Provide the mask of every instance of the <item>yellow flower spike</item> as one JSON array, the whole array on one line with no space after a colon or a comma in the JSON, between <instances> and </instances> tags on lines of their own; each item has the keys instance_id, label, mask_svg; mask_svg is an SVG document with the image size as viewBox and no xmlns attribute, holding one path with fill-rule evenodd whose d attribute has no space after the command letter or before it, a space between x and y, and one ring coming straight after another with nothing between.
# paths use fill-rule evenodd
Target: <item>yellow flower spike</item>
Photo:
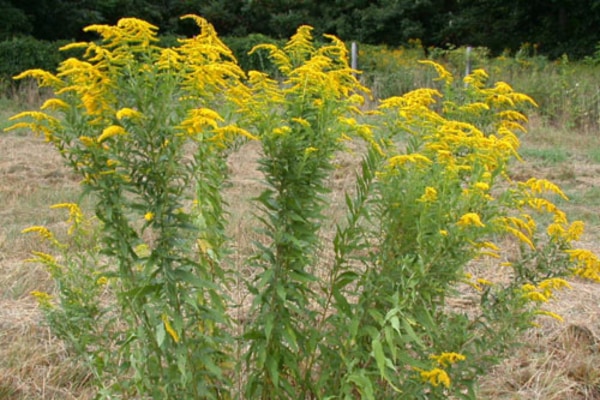
<instances>
[{"instance_id":1,"label":"yellow flower spike","mask_svg":"<svg viewBox=\"0 0 600 400\"><path fill-rule=\"evenodd\" d=\"M435 368L429 371L421 370L420 373L421 379L426 382L428 382L432 385L438 387L436 386L442 385L449 389L451 383L450 379L446 371L439 368Z\"/></svg>"},{"instance_id":2,"label":"yellow flower spike","mask_svg":"<svg viewBox=\"0 0 600 400\"><path fill-rule=\"evenodd\" d=\"M440 366L447 367L460 361L466 360L465 356L459 353L451 352L444 352L439 355L432 354L429 358L436 361Z\"/></svg>"},{"instance_id":3,"label":"yellow flower spike","mask_svg":"<svg viewBox=\"0 0 600 400\"><path fill-rule=\"evenodd\" d=\"M572 287L569 283L569 282L564 279L560 278L550 278L541 282L538 286L542 289L549 289L560 290L564 288L572 289Z\"/></svg>"},{"instance_id":4,"label":"yellow flower spike","mask_svg":"<svg viewBox=\"0 0 600 400\"><path fill-rule=\"evenodd\" d=\"M125 108L119 109L116 113L116 117L118 120L127 119L136 119L142 117L142 114L138 111L131 108Z\"/></svg>"},{"instance_id":5,"label":"yellow flower spike","mask_svg":"<svg viewBox=\"0 0 600 400\"><path fill-rule=\"evenodd\" d=\"M489 184L488 184L484 182L476 182L472 187L476 189L485 192L487 192L490 188Z\"/></svg>"},{"instance_id":6,"label":"yellow flower spike","mask_svg":"<svg viewBox=\"0 0 600 400\"><path fill-rule=\"evenodd\" d=\"M310 127L310 123L306 120L307 119L295 117L291 120L299 124L304 127Z\"/></svg>"},{"instance_id":7,"label":"yellow flower spike","mask_svg":"<svg viewBox=\"0 0 600 400\"><path fill-rule=\"evenodd\" d=\"M466 84L472 86L477 89L482 89L485 85L485 83L489 77L486 71L482 69L475 69L472 73L466 76L462 81Z\"/></svg>"},{"instance_id":8,"label":"yellow flower spike","mask_svg":"<svg viewBox=\"0 0 600 400\"><path fill-rule=\"evenodd\" d=\"M163 313L161 316L165 329L174 341L174 342L178 343L180 340L180 338L178 334L173 328L171 324L167 315Z\"/></svg>"},{"instance_id":9,"label":"yellow flower spike","mask_svg":"<svg viewBox=\"0 0 600 400\"><path fill-rule=\"evenodd\" d=\"M225 148L227 144L230 140L228 136L242 136L248 139L253 140L259 140L259 138L253 135L246 130L239 127L232 125L228 125L230 126L220 127L213 129L214 136L212 136L209 140L217 144L220 148Z\"/></svg>"},{"instance_id":10,"label":"yellow flower spike","mask_svg":"<svg viewBox=\"0 0 600 400\"><path fill-rule=\"evenodd\" d=\"M338 121L349 126L354 128L355 127L359 124L358 123L355 118L340 116L339 118L338 116Z\"/></svg>"},{"instance_id":11,"label":"yellow flower spike","mask_svg":"<svg viewBox=\"0 0 600 400\"><path fill-rule=\"evenodd\" d=\"M569 227L566 234L566 239L569 241L575 241L579 240L584 231L585 227L585 226L584 222L580 221L574 221Z\"/></svg>"},{"instance_id":12,"label":"yellow flower spike","mask_svg":"<svg viewBox=\"0 0 600 400\"><path fill-rule=\"evenodd\" d=\"M46 227L42 226L31 226L21 231L22 234L34 232L39 234L43 239L51 240L52 241L54 240L54 236Z\"/></svg>"},{"instance_id":13,"label":"yellow flower spike","mask_svg":"<svg viewBox=\"0 0 600 400\"><path fill-rule=\"evenodd\" d=\"M181 55L176 51L170 48L166 48L161 50L160 56L156 64L159 70L178 70L181 68L183 59Z\"/></svg>"},{"instance_id":14,"label":"yellow flower spike","mask_svg":"<svg viewBox=\"0 0 600 400\"><path fill-rule=\"evenodd\" d=\"M530 178L529 180L523 183L520 183L521 186L528 188L534 193L553 192L561 197L565 200L569 200L562 190L555 184L548 180L544 179Z\"/></svg>"},{"instance_id":15,"label":"yellow flower spike","mask_svg":"<svg viewBox=\"0 0 600 400\"><path fill-rule=\"evenodd\" d=\"M318 149L312 146L305 149L304 154L306 156L308 156L313 153L318 152Z\"/></svg>"},{"instance_id":16,"label":"yellow flower spike","mask_svg":"<svg viewBox=\"0 0 600 400\"><path fill-rule=\"evenodd\" d=\"M93 138L86 136L80 136L79 138L80 142L86 146L87 147L92 147L96 145L98 143Z\"/></svg>"},{"instance_id":17,"label":"yellow flower spike","mask_svg":"<svg viewBox=\"0 0 600 400\"><path fill-rule=\"evenodd\" d=\"M29 293L34 297L35 297L38 302L39 305L45 307L53 307L52 302L52 296L49 294L45 292L35 290Z\"/></svg>"},{"instance_id":18,"label":"yellow flower spike","mask_svg":"<svg viewBox=\"0 0 600 400\"><path fill-rule=\"evenodd\" d=\"M148 212L144 215L144 219L149 222L153 220L155 216L156 215L152 212Z\"/></svg>"},{"instance_id":19,"label":"yellow flower spike","mask_svg":"<svg viewBox=\"0 0 600 400\"><path fill-rule=\"evenodd\" d=\"M111 125L104 129L102 133L97 139L97 143L101 143L105 140L111 137L118 135L125 135L126 133L125 129L123 127L116 125Z\"/></svg>"},{"instance_id":20,"label":"yellow flower spike","mask_svg":"<svg viewBox=\"0 0 600 400\"><path fill-rule=\"evenodd\" d=\"M523 285L522 288L523 291L528 292L536 291L538 289L533 285L528 283Z\"/></svg>"},{"instance_id":21,"label":"yellow flower spike","mask_svg":"<svg viewBox=\"0 0 600 400\"><path fill-rule=\"evenodd\" d=\"M284 51L280 49L276 46L271 44L258 44L260 45L254 46L248 54L251 55L257 51L263 49L269 51L270 57L283 75L286 76L289 74L292 69L292 63L289 56Z\"/></svg>"},{"instance_id":22,"label":"yellow flower spike","mask_svg":"<svg viewBox=\"0 0 600 400\"><path fill-rule=\"evenodd\" d=\"M549 299L541 293L539 292L533 291L525 294L525 297L530 300L536 302L541 303L545 303L549 301Z\"/></svg>"},{"instance_id":23,"label":"yellow flower spike","mask_svg":"<svg viewBox=\"0 0 600 400\"><path fill-rule=\"evenodd\" d=\"M546 199L542 198L538 198L534 197L535 198L529 198L525 201L529 206L538 211L545 211L551 213L557 213L558 209L555 204Z\"/></svg>"},{"instance_id":24,"label":"yellow flower spike","mask_svg":"<svg viewBox=\"0 0 600 400\"><path fill-rule=\"evenodd\" d=\"M486 279L482 278L478 278L477 281L478 284L486 286L492 286L494 285L493 282L490 281Z\"/></svg>"},{"instance_id":25,"label":"yellow flower spike","mask_svg":"<svg viewBox=\"0 0 600 400\"><path fill-rule=\"evenodd\" d=\"M432 187L425 187L425 193L416 201L423 202L434 202L436 201L438 197L438 193L436 189Z\"/></svg>"},{"instance_id":26,"label":"yellow flower spike","mask_svg":"<svg viewBox=\"0 0 600 400\"><path fill-rule=\"evenodd\" d=\"M61 109L66 109L70 106L67 103L60 99L56 98L52 98L47 100L46 100L40 108L41 109L43 110L48 109L60 110Z\"/></svg>"},{"instance_id":27,"label":"yellow flower spike","mask_svg":"<svg viewBox=\"0 0 600 400\"><path fill-rule=\"evenodd\" d=\"M65 85L63 81L53 74L47 71L40 69L31 69L18 74L12 79L18 80L26 78L31 78L35 79L40 87L52 87L56 89L60 88Z\"/></svg>"},{"instance_id":28,"label":"yellow flower spike","mask_svg":"<svg viewBox=\"0 0 600 400\"><path fill-rule=\"evenodd\" d=\"M479 215L475 213L467 213L460 217L460 218L458 222L457 223L458 226L463 227L473 226L480 227L485 227L485 223L484 225L481 220Z\"/></svg>"},{"instance_id":29,"label":"yellow flower spike","mask_svg":"<svg viewBox=\"0 0 600 400\"><path fill-rule=\"evenodd\" d=\"M225 120L215 111L207 108L198 108L190 111L190 117L181 123L180 127L186 131L190 135L194 135L202 132L205 127L210 127L214 129L218 129L218 122L221 122Z\"/></svg>"},{"instance_id":30,"label":"yellow flower spike","mask_svg":"<svg viewBox=\"0 0 600 400\"><path fill-rule=\"evenodd\" d=\"M480 246L483 247L488 248L494 251L500 251L501 249L495 244L491 242L487 241L480 243Z\"/></svg>"},{"instance_id":31,"label":"yellow flower spike","mask_svg":"<svg viewBox=\"0 0 600 400\"><path fill-rule=\"evenodd\" d=\"M234 55L230 48L219 38L213 25L209 23L206 19L194 14L188 14L181 17L182 20L187 19L193 20L200 29L200 34L191 39L184 39L179 41L185 45L182 47L188 47L190 44L189 50L200 50L201 56L196 59L201 60L206 59L206 55L212 61L220 58L221 56L234 61L235 59ZM243 72L236 66L236 75L239 71L243 76Z\"/></svg>"},{"instance_id":32,"label":"yellow flower spike","mask_svg":"<svg viewBox=\"0 0 600 400\"><path fill-rule=\"evenodd\" d=\"M561 223L551 223L547 228L547 234L552 237L561 239L566 238L567 235L565 230Z\"/></svg>"},{"instance_id":33,"label":"yellow flower spike","mask_svg":"<svg viewBox=\"0 0 600 400\"><path fill-rule=\"evenodd\" d=\"M360 105L364 105L365 101L365 97L361 95L357 94L353 94L348 98L348 102L351 103ZM362 115L362 111L360 109L359 111Z\"/></svg>"},{"instance_id":34,"label":"yellow flower spike","mask_svg":"<svg viewBox=\"0 0 600 400\"><path fill-rule=\"evenodd\" d=\"M96 284L99 286L103 286L108 284L108 278L104 276L101 276L101 277L97 279Z\"/></svg>"},{"instance_id":35,"label":"yellow flower spike","mask_svg":"<svg viewBox=\"0 0 600 400\"><path fill-rule=\"evenodd\" d=\"M129 40L135 41L147 47L152 42L158 42L157 33L158 27L140 19L134 18L122 18L117 22L117 26L121 31L123 36Z\"/></svg>"},{"instance_id":36,"label":"yellow flower spike","mask_svg":"<svg viewBox=\"0 0 600 400\"><path fill-rule=\"evenodd\" d=\"M82 49L87 48L91 45L90 44L89 42L74 42L63 46L59 48L59 51L66 51L74 49Z\"/></svg>"},{"instance_id":37,"label":"yellow flower spike","mask_svg":"<svg viewBox=\"0 0 600 400\"><path fill-rule=\"evenodd\" d=\"M535 314L540 315L548 316L559 321L560 322L564 322L564 321L563 317L558 314L554 313L554 312L542 310L539 310L535 312Z\"/></svg>"},{"instance_id":38,"label":"yellow flower spike","mask_svg":"<svg viewBox=\"0 0 600 400\"><path fill-rule=\"evenodd\" d=\"M490 108L488 104L480 102L474 102L476 103L472 103L462 106L458 107L458 110L464 113L473 114L480 114L484 111L486 111L490 110Z\"/></svg>"},{"instance_id":39,"label":"yellow flower spike","mask_svg":"<svg viewBox=\"0 0 600 400\"><path fill-rule=\"evenodd\" d=\"M59 123L59 120L43 112L37 111L24 111L10 117L9 120L11 121L24 118L30 118L36 121L42 121L57 124Z\"/></svg>"},{"instance_id":40,"label":"yellow flower spike","mask_svg":"<svg viewBox=\"0 0 600 400\"><path fill-rule=\"evenodd\" d=\"M303 25L298 28L296 32L290 39L285 46L284 50L292 54L297 57L303 57L311 53L315 50L313 44L313 37L312 35L313 27L307 25Z\"/></svg>"},{"instance_id":41,"label":"yellow flower spike","mask_svg":"<svg viewBox=\"0 0 600 400\"><path fill-rule=\"evenodd\" d=\"M49 254L37 251L33 251L31 252L36 258L31 258L24 260L24 262L33 263L40 263L44 265L53 269L58 269L62 268L57 264L57 261L55 257Z\"/></svg>"},{"instance_id":42,"label":"yellow flower spike","mask_svg":"<svg viewBox=\"0 0 600 400\"><path fill-rule=\"evenodd\" d=\"M535 246L532 240L533 234L536 230L535 221L528 215L524 214L523 217L526 221L520 218L516 217L502 217L500 220L504 226L503 227L505 231L511 234L517 238L522 242L526 244L533 250L535 250Z\"/></svg>"},{"instance_id":43,"label":"yellow flower spike","mask_svg":"<svg viewBox=\"0 0 600 400\"><path fill-rule=\"evenodd\" d=\"M435 69L439 76L434 80L439 80L443 81L448 85L452 83L453 79L453 75L449 72L440 64L430 60L419 60L418 63L432 66Z\"/></svg>"},{"instance_id":44,"label":"yellow flower spike","mask_svg":"<svg viewBox=\"0 0 600 400\"><path fill-rule=\"evenodd\" d=\"M507 110L499 113L498 114L499 117L506 120L511 121L529 122L528 121L528 117L523 114L517 111L513 110Z\"/></svg>"},{"instance_id":45,"label":"yellow flower spike","mask_svg":"<svg viewBox=\"0 0 600 400\"><path fill-rule=\"evenodd\" d=\"M274 129L273 129L272 133L275 135L285 135L291 132L291 128L288 126L284 126L282 127L278 127Z\"/></svg>"},{"instance_id":46,"label":"yellow flower spike","mask_svg":"<svg viewBox=\"0 0 600 400\"><path fill-rule=\"evenodd\" d=\"M521 231L510 226L505 226L504 229L509 233L510 233L517 238L522 242L526 244L533 250L535 250L535 246L531 239L522 232Z\"/></svg>"},{"instance_id":47,"label":"yellow flower spike","mask_svg":"<svg viewBox=\"0 0 600 400\"><path fill-rule=\"evenodd\" d=\"M432 162L430 159L423 155L416 153L412 154L402 155L391 157L388 161L388 166L391 168L400 167L407 163L413 163L418 165L421 164L431 164Z\"/></svg>"},{"instance_id":48,"label":"yellow flower spike","mask_svg":"<svg viewBox=\"0 0 600 400\"><path fill-rule=\"evenodd\" d=\"M69 217L67 223L71 225L68 230L68 234L72 235L77 227L83 222L84 217L82 212L78 204L74 203L58 203L60 204L55 204L50 207L52 209L58 209L65 208L69 210Z\"/></svg>"}]
</instances>

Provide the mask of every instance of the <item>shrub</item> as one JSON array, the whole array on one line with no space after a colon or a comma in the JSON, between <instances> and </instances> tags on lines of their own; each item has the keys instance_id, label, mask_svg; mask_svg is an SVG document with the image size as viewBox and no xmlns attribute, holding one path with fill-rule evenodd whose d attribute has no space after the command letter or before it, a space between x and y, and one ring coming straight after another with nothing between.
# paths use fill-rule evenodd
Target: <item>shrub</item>
<instances>
[{"instance_id":1,"label":"shrub","mask_svg":"<svg viewBox=\"0 0 600 400\"><path fill-rule=\"evenodd\" d=\"M187 15L200 26L201 34L167 50L154 45L156 27L137 19L123 19L115 26L93 25L87 29L101 34L102 42L68 45L85 49L84 61L74 58L63 61L55 74L38 69L22 72L57 93L41 107L57 112L31 111L18 114L13 129L25 127L43 134L82 178L83 191L94 195L97 225L89 224L75 203L55 206L70 210L71 244L61 242L43 226L28 228L50 242L62 257L37 252L35 260L44 263L57 283L57 295L35 293L52 329L87 361L101 397L170 398L362 398L366 399L476 397L475 379L515 343L517 336L540 316L560 317L543 307L571 273L599 281L600 261L589 251L570 247L583 231L583 222L572 222L545 194L564 196L560 188L546 180L511 181L508 162L518 156L519 139L526 117L522 112L536 102L502 82L489 85L486 72L478 68L460 85L453 85L454 76L434 61L421 62L433 72L437 89L420 88L383 100L377 110L360 109L368 94L349 68L346 48L338 38L326 35L326 44L316 45L309 26L304 26L282 47L272 43L259 44L252 52L264 51L277 70L272 77L261 71L243 72L206 20ZM233 249L224 233L228 220L221 193L228 176L224 158L245 140L257 140L261 147L258 165L264 179L264 189L254 202L260 235L246 264L257 272L245 282L253 300L241 335L233 336L235 321L226 291L235 273L224 256ZM361 142L365 149L354 192L346 194L345 221L339 222L330 241L323 231L329 196L327 180L335 169L334 156L346 150L347 141ZM470 272L470 266L483 258L495 268L509 269L505 279ZM466 291L475 302L469 312L452 307L451 299ZM324 250L335 256L321 261Z\"/></svg>"},{"instance_id":2,"label":"shrub","mask_svg":"<svg viewBox=\"0 0 600 400\"><path fill-rule=\"evenodd\" d=\"M60 62L63 59L58 51L56 50L57 44L53 42L39 40L27 36L25 37L19 37L0 42L0 76L9 78L16 75L25 70L35 68L41 68L51 71L55 71Z\"/></svg>"}]
</instances>

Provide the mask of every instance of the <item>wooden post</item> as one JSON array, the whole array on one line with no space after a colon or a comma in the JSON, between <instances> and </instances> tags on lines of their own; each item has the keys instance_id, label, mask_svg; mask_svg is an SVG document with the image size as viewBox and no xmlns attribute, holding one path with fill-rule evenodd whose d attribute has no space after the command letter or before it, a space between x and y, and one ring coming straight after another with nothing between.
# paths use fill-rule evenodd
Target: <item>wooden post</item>
<instances>
[{"instance_id":1,"label":"wooden post","mask_svg":"<svg viewBox=\"0 0 600 400\"><path fill-rule=\"evenodd\" d=\"M466 60L465 77L471 74L471 54L472 48L471 46L467 46L466 51ZM465 81L465 88L467 87L467 83Z\"/></svg>"},{"instance_id":2,"label":"wooden post","mask_svg":"<svg viewBox=\"0 0 600 400\"><path fill-rule=\"evenodd\" d=\"M358 46L356 42L352 42L351 45L351 67L354 71L358 69Z\"/></svg>"},{"instance_id":3,"label":"wooden post","mask_svg":"<svg viewBox=\"0 0 600 400\"><path fill-rule=\"evenodd\" d=\"M471 72L471 57L472 47L470 46L469 45L466 49L466 67L465 76L468 76Z\"/></svg>"}]
</instances>

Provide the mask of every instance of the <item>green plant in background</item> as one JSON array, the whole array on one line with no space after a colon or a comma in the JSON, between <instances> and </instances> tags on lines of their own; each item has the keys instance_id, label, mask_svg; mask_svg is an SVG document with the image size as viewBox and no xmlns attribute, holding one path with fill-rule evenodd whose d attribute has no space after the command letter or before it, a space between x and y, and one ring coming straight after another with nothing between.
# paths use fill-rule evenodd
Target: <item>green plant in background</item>
<instances>
[{"instance_id":1,"label":"green plant in background","mask_svg":"<svg viewBox=\"0 0 600 400\"><path fill-rule=\"evenodd\" d=\"M584 230L581 221L570 222L550 196L566 197L556 185L546 180L511 181L508 174L511 159L519 158L519 132L525 132L523 111L536 102L502 81L489 85L487 72L477 68L460 83L444 66L430 60L420 62L437 89L420 88L383 100L375 111L363 108L368 92L348 65L347 49L339 39L326 35L327 43L316 45L309 26L302 26L285 45L259 44L252 52L266 52L277 71L244 73L209 23L197 16L187 16L201 28L200 35L169 48L156 47L156 27L137 19L121 19L116 26L92 25L86 29L100 34L102 42L70 44L66 49L85 49L84 57L64 60L56 74L33 69L18 76L34 78L57 93L38 110L19 113L12 129L27 128L44 135L81 177L84 193L92 195L97 224L88 223L74 203L55 206L69 209L72 229L65 244L43 226L28 228L52 243L60 256L36 252L34 260L45 264L57 284L57 296L35 293L53 328L88 364L97 379L98 397L149 398L366 399L476 397L475 379L516 342L517 334L530 327L538 315L561 318L544 307L555 292L569 285L563 278L572 273L600 282L600 260L591 252L570 247ZM246 284L253 301L240 337L235 337L230 302L225 294L233 272L225 256L232 249L224 233L228 222L221 191L227 178L226 157L241 140L260 140L259 168L266 186L254 202L261 237L247 263L258 271ZM334 158L352 140L361 141L364 152L354 191L346 195L345 220L337 223L333 240L326 240L324 217L329 200L328 180L335 168ZM509 270L500 281L474 268L481 263ZM470 312L454 307L452 300L465 293L474 300Z\"/></svg>"}]
</instances>

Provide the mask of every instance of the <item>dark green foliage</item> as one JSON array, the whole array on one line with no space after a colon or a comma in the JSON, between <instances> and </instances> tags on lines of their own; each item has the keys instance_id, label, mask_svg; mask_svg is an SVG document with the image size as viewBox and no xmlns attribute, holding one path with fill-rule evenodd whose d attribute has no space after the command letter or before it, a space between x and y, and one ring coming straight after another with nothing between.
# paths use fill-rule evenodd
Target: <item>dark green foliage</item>
<instances>
[{"instance_id":1,"label":"dark green foliage","mask_svg":"<svg viewBox=\"0 0 600 400\"><path fill-rule=\"evenodd\" d=\"M28 69L42 69L50 71L55 71L59 63L67 58L80 55L82 51L75 49L67 51L59 51L59 48L70 42L65 40L57 41L38 40L30 36L14 37L9 40L0 41L0 80L6 82L11 82L10 85L19 85L19 82L12 80L12 77Z\"/></svg>"},{"instance_id":2,"label":"dark green foliage","mask_svg":"<svg viewBox=\"0 0 600 400\"><path fill-rule=\"evenodd\" d=\"M62 55L56 50L59 46L56 42L42 41L29 36L17 38L0 42L0 76L7 77L11 77L25 70L35 68L39 68L54 71L62 59Z\"/></svg>"},{"instance_id":3,"label":"dark green foliage","mask_svg":"<svg viewBox=\"0 0 600 400\"><path fill-rule=\"evenodd\" d=\"M249 53L257 44L266 43L274 44L282 46L285 42L273 39L261 34L251 34L245 37L231 37L223 38L223 40L228 47L232 50L239 64L244 71L256 70L266 72L273 75L277 75L277 69L269 58L265 50L259 50L250 55Z\"/></svg>"},{"instance_id":4,"label":"dark green foliage","mask_svg":"<svg viewBox=\"0 0 600 400\"><path fill-rule=\"evenodd\" d=\"M26 34L45 40L72 39L90 39L81 29L91 23L114 24L120 17L138 17L161 27L161 34L191 35L195 32L192 25L178 18L182 15L192 13L207 18L222 35L241 36L258 33L277 38L288 38L300 24L314 25L317 33L331 33L349 41L396 46L406 43L408 39L420 38L426 46L468 45L489 47L496 54L508 49L515 51L525 42L537 44L540 53L555 58L567 53L571 59L592 55L600 38L600 32L596 28L600 23L600 0L533 0L527 1L509 0L375 0L339 0L326 2L314 0L164 0L159 2L144 0L0 0L3 23L0 29L0 40Z\"/></svg>"}]
</instances>

